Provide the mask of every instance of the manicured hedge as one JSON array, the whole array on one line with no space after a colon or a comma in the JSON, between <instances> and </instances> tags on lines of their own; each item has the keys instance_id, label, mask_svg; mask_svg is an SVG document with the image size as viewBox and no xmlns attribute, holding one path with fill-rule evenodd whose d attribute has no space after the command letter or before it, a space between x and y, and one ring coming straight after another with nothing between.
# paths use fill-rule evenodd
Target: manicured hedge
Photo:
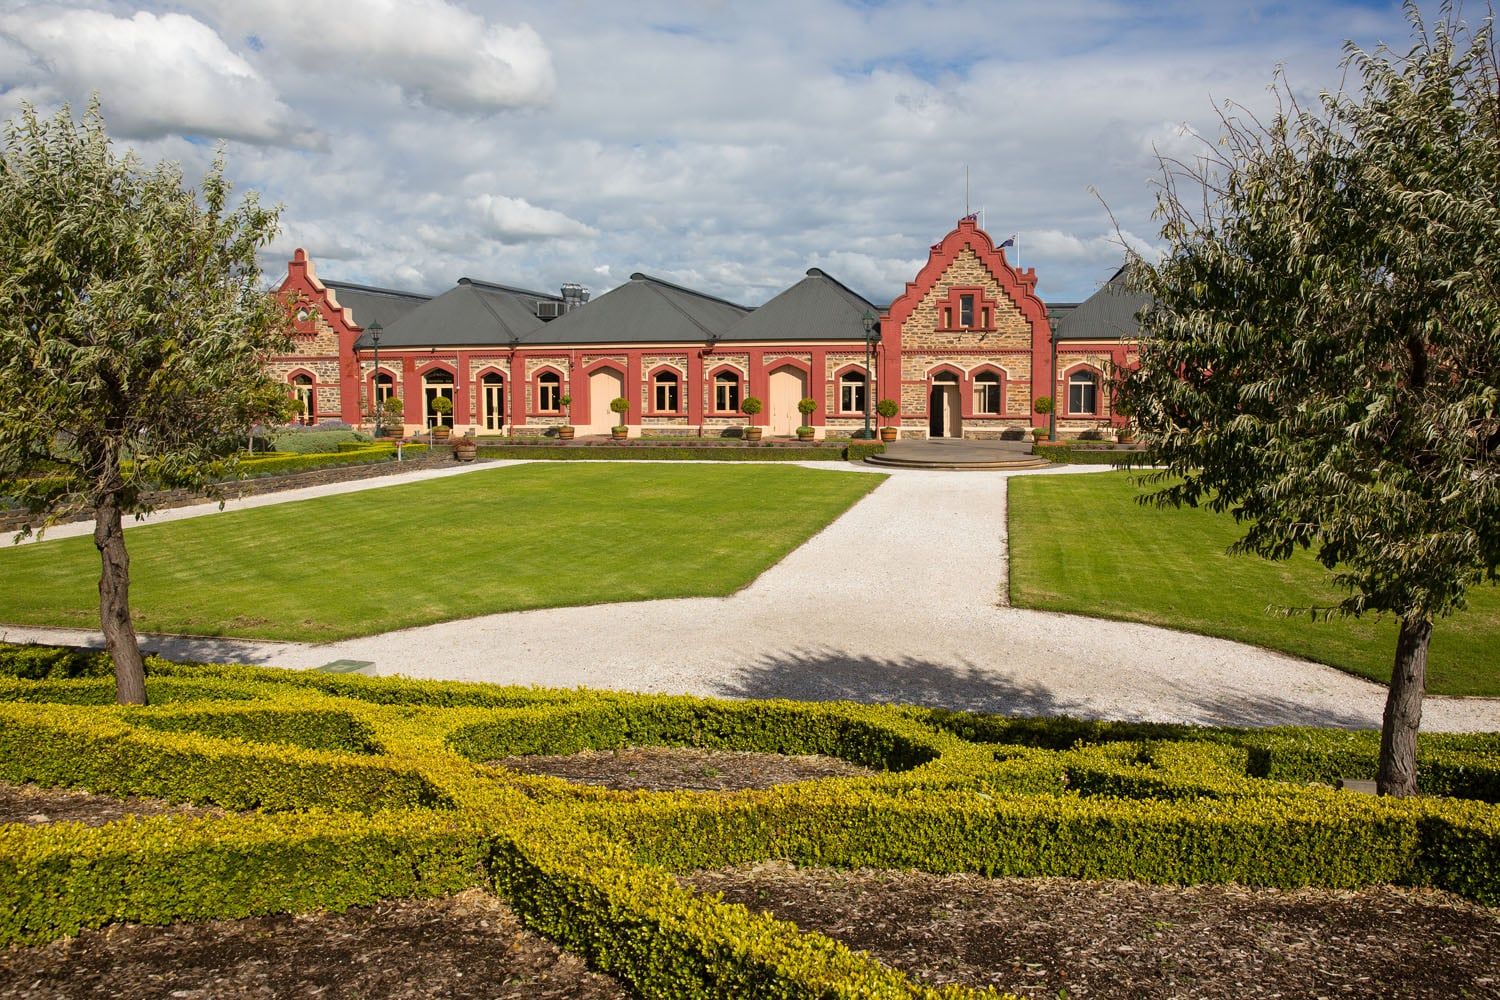
<instances>
[{"instance_id":1,"label":"manicured hedge","mask_svg":"<svg viewBox=\"0 0 1500 1000\"><path fill-rule=\"evenodd\" d=\"M1064 464L1099 464L1126 467L1139 466L1147 463L1148 457L1144 451L1137 449L1126 450L1122 449L1078 447L1067 443L1050 444L1039 442L1033 445L1033 454L1055 463Z\"/></svg>"},{"instance_id":2,"label":"manicured hedge","mask_svg":"<svg viewBox=\"0 0 1500 1000\"><path fill-rule=\"evenodd\" d=\"M480 445L477 451L479 457L495 459L610 461L747 461L760 462L783 461L858 461L884 450L883 444L852 443L841 448L782 446L769 447L750 444L731 446L693 446L645 444L629 444L604 446L572 445Z\"/></svg>"},{"instance_id":3,"label":"manicured hedge","mask_svg":"<svg viewBox=\"0 0 1500 1000\"><path fill-rule=\"evenodd\" d=\"M447 895L482 881L483 839L470 822L457 814L421 810L364 817L321 812L201 819L162 817L89 828L71 823L40 827L0 826L0 894L8 903L0 909L0 945L39 943L118 920L154 924L292 911L340 910L390 897Z\"/></svg>"},{"instance_id":4,"label":"manicured hedge","mask_svg":"<svg viewBox=\"0 0 1500 1000\"><path fill-rule=\"evenodd\" d=\"M1314 782L1369 761L1372 734L1300 729L1252 730L997 716L839 703L756 702L522 688L280 671L270 668L148 662L149 707L115 707L94 655L0 646L0 756L0 778L277 812L214 818L164 817L87 829L74 825L0 827L0 888L14 904L0 910L0 944L42 941L118 919L157 922L354 905L386 896L438 893L485 883L506 897L524 922L623 978L641 995L678 997L991 996L962 986L933 989L825 937L682 887L670 872L776 857L806 864L1006 875L1136 879L1150 882L1349 887L1381 882L1444 888L1490 905L1500 901L1500 809L1484 802L1439 797L1397 801L1337 791ZM618 792L482 766L494 757L648 744L827 753L876 768L871 777L819 779L737 794ZM1422 774L1454 793L1491 790L1500 735L1423 737Z\"/></svg>"},{"instance_id":5,"label":"manicured hedge","mask_svg":"<svg viewBox=\"0 0 1500 1000\"><path fill-rule=\"evenodd\" d=\"M271 475L286 475L300 472L390 461L396 460L396 445L377 441L355 450L305 454L277 452L240 459L233 468L236 478L249 478ZM429 447L424 444L410 444L403 447L404 457L414 458L427 452Z\"/></svg>"}]
</instances>

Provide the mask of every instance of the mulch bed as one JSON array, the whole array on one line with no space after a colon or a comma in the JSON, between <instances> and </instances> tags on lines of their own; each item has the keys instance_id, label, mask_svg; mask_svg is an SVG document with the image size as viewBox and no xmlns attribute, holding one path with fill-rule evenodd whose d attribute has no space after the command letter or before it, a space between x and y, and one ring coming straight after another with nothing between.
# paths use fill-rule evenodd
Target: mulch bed
<instances>
[{"instance_id":1,"label":"mulch bed","mask_svg":"<svg viewBox=\"0 0 1500 1000\"><path fill-rule=\"evenodd\" d=\"M228 814L222 809L171 803L164 800L132 796L118 797L75 790L42 788L37 786L0 782L0 824L15 823L34 825L62 822L78 822L88 826L100 826L130 816L151 816L165 814L206 815L220 816Z\"/></svg>"},{"instance_id":2,"label":"mulch bed","mask_svg":"<svg viewBox=\"0 0 1500 1000\"><path fill-rule=\"evenodd\" d=\"M1500 997L1500 913L1442 892L1380 887L1352 891L1319 889L1273 890L1226 886L1178 887L1062 879L994 879L901 872L801 869L775 862L683 876L686 883L843 941L930 984L990 985L1031 998L1147 998L1397 997L1410 998Z\"/></svg>"},{"instance_id":3,"label":"mulch bed","mask_svg":"<svg viewBox=\"0 0 1500 1000\"><path fill-rule=\"evenodd\" d=\"M12 948L0 953L0 998L169 997L181 1000L232 1000L279 997L442 998L514 998L599 1000L632 996L617 980L589 970L583 961L522 927L512 911L494 896L473 889L449 899L388 901L338 914L282 915L166 926L118 925L32 948Z\"/></svg>"},{"instance_id":4,"label":"mulch bed","mask_svg":"<svg viewBox=\"0 0 1500 1000\"><path fill-rule=\"evenodd\" d=\"M586 751L569 755L534 755L507 757L486 763L526 773L549 775L576 782L620 790L669 790L724 791L766 788L780 784L826 777L868 776L876 772L833 757L817 755L783 755L767 753L660 747L632 747L614 751Z\"/></svg>"}]
</instances>

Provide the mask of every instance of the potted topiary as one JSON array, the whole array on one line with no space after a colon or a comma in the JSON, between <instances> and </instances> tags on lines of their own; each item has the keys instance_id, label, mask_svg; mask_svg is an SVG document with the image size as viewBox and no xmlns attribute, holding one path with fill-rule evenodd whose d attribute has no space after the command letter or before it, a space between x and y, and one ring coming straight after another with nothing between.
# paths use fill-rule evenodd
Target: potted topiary
<instances>
[{"instance_id":1,"label":"potted topiary","mask_svg":"<svg viewBox=\"0 0 1500 1000\"><path fill-rule=\"evenodd\" d=\"M614 440L619 441L625 440L628 436L628 427L626 423L626 416L630 408L629 400L623 397L617 397L610 402L610 409L619 416L619 424L611 428L611 434Z\"/></svg>"},{"instance_id":2,"label":"potted topiary","mask_svg":"<svg viewBox=\"0 0 1500 1000\"><path fill-rule=\"evenodd\" d=\"M564 394L559 398L559 402L564 411L566 418L569 422L557 427L557 435L559 439L564 441L573 440L576 432L575 427L571 425L571 407L572 397L568 394Z\"/></svg>"},{"instance_id":3,"label":"potted topiary","mask_svg":"<svg viewBox=\"0 0 1500 1000\"><path fill-rule=\"evenodd\" d=\"M763 402L757 397L749 396L744 399L741 405L742 412L752 419L763 410ZM754 424L743 427L743 436L746 441L754 443L762 440L763 428Z\"/></svg>"},{"instance_id":4,"label":"potted topiary","mask_svg":"<svg viewBox=\"0 0 1500 1000\"><path fill-rule=\"evenodd\" d=\"M429 404L430 411L438 417L437 422L431 429L432 439L439 441L447 441L452 429L442 420L453 412L453 404L452 399L444 395L436 395Z\"/></svg>"},{"instance_id":5,"label":"potted topiary","mask_svg":"<svg viewBox=\"0 0 1500 1000\"><path fill-rule=\"evenodd\" d=\"M895 400L883 399L877 402L876 411L879 416L888 422L899 414L899 405ZM893 426L886 424L880 428L880 438L882 442L890 443L897 439L897 429Z\"/></svg>"},{"instance_id":6,"label":"potted topiary","mask_svg":"<svg viewBox=\"0 0 1500 1000\"><path fill-rule=\"evenodd\" d=\"M462 462L471 462L475 460L477 453L477 442L471 431L460 437L453 437L452 442L452 448L455 460Z\"/></svg>"},{"instance_id":7,"label":"potted topiary","mask_svg":"<svg viewBox=\"0 0 1500 1000\"><path fill-rule=\"evenodd\" d=\"M808 419L816 409L817 405L816 400L812 398L802 398L796 406L803 419L802 424L797 428L796 433L799 440L806 441L812 440L815 435L815 429L808 423Z\"/></svg>"},{"instance_id":8,"label":"potted topiary","mask_svg":"<svg viewBox=\"0 0 1500 1000\"><path fill-rule=\"evenodd\" d=\"M1053 413L1053 399L1049 396L1043 396L1038 398L1035 402L1034 408L1035 412L1041 415L1047 415Z\"/></svg>"},{"instance_id":9,"label":"potted topiary","mask_svg":"<svg viewBox=\"0 0 1500 1000\"><path fill-rule=\"evenodd\" d=\"M1050 433L1047 427L1039 426L1032 427L1031 433L1035 442L1041 442L1046 441L1050 438Z\"/></svg>"},{"instance_id":10,"label":"potted topiary","mask_svg":"<svg viewBox=\"0 0 1500 1000\"><path fill-rule=\"evenodd\" d=\"M1116 432L1116 438L1118 443L1124 445L1132 444L1135 440L1136 436L1136 431L1133 425L1128 424L1118 428Z\"/></svg>"},{"instance_id":11,"label":"potted topiary","mask_svg":"<svg viewBox=\"0 0 1500 1000\"><path fill-rule=\"evenodd\" d=\"M382 413L382 430L385 435L398 438L402 436L404 428L404 405L400 399L394 396L388 396L381 405Z\"/></svg>"}]
</instances>

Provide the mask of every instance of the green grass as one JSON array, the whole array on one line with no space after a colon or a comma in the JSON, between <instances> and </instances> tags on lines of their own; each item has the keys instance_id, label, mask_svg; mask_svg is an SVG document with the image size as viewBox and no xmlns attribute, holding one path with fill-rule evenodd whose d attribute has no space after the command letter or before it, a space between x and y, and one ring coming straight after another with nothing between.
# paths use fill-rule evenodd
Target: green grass
<instances>
[{"instance_id":1,"label":"green grass","mask_svg":"<svg viewBox=\"0 0 1500 1000\"><path fill-rule=\"evenodd\" d=\"M885 477L777 466L547 464L499 468L448 478L134 528L126 536L132 562L132 606L139 630L310 641L326 641L496 612L619 601L730 594L744 586L878 485ZM0 622L97 628L98 555L86 536L0 550Z\"/></svg>"},{"instance_id":2,"label":"green grass","mask_svg":"<svg viewBox=\"0 0 1500 1000\"><path fill-rule=\"evenodd\" d=\"M1329 585L1324 569L1306 552L1282 563L1224 553L1240 533L1231 517L1197 509L1160 509L1135 503L1141 490L1128 472L1090 475L1023 477L1010 481L1010 600L1019 606L1141 622L1247 642L1325 663L1385 684L1390 679L1396 632L1394 622L1369 619L1312 622L1307 616L1281 617L1268 612L1268 606L1330 605L1344 595ZM1470 591L1468 610L1437 622L1430 653L1427 691L1437 694L1500 696L1500 587L1483 586Z\"/></svg>"}]
</instances>

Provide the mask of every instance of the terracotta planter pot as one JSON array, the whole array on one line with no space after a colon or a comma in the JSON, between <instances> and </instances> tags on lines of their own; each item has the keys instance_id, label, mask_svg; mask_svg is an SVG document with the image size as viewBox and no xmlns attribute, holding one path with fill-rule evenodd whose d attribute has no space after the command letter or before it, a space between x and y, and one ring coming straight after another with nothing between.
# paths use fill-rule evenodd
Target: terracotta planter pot
<instances>
[{"instance_id":1,"label":"terracotta planter pot","mask_svg":"<svg viewBox=\"0 0 1500 1000\"><path fill-rule=\"evenodd\" d=\"M570 425L559 426L557 433L557 437L561 440L567 441L575 439L575 428Z\"/></svg>"},{"instance_id":2,"label":"terracotta planter pot","mask_svg":"<svg viewBox=\"0 0 1500 1000\"><path fill-rule=\"evenodd\" d=\"M628 428L616 426L611 428L611 435L614 441L623 441L627 439L628 435Z\"/></svg>"},{"instance_id":3,"label":"terracotta planter pot","mask_svg":"<svg viewBox=\"0 0 1500 1000\"><path fill-rule=\"evenodd\" d=\"M764 428L757 426L744 427L743 434L743 439L751 443L761 441Z\"/></svg>"},{"instance_id":4,"label":"terracotta planter pot","mask_svg":"<svg viewBox=\"0 0 1500 1000\"><path fill-rule=\"evenodd\" d=\"M896 427L887 426L880 428L880 441L887 443L893 442L897 439L898 433Z\"/></svg>"}]
</instances>

